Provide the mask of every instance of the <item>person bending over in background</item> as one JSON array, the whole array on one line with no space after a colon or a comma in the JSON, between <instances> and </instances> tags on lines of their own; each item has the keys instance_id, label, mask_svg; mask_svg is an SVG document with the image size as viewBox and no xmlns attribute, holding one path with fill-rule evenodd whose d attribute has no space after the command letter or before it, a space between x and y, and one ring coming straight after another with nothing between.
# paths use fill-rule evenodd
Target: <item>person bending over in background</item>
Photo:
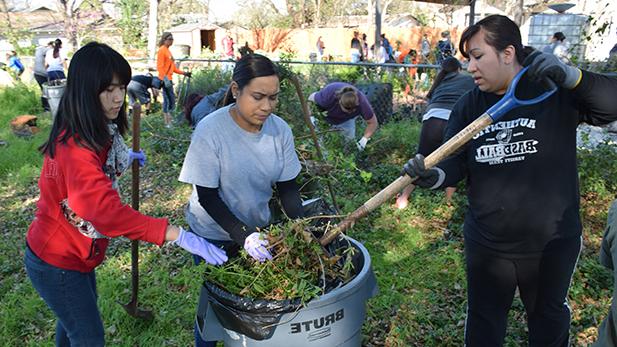
<instances>
[{"instance_id":1,"label":"person bending over in background","mask_svg":"<svg viewBox=\"0 0 617 347\"><path fill-rule=\"evenodd\" d=\"M45 57L45 65L47 76L48 81L52 81L66 78L65 72L67 65L66 63L67 59L66 52L62 48L62 42L60 39L56 39L53 45L53 49L47 50Z\"/></svg>"},{"instance_id":2,"label":"person bending over in background","mask_svg":"<svg viewBox=\"0 0 617 347\"><path fill-rule=\"evenodd\" d=\"M367 143L378 128L379 123L369 102L365 95L355 87L347 83L341 82L334 82L327 85L319 91L311 94L308 98L308 100L315 103L319 109L326 112L325 120L330 124L332 128L340 130L347 139L355 141L356 131L355 120L360 114L367 124L363 137L357 143L358 149L363 151Z\"/></svg>"},{"instance_id":3,"label":"person bending over in background","mask_svg":"<svg viewBox=\"0 0 617 347\"><path fill-rule=\"evenodd\" d=\"M129 101L129 105L132 106L137 102L145 106L146 113L150 110L152 98L156 98L162 85L162 81L158 78L149 73L142 75L133 75L128 85L127 90ZM150 93L149 88L152 92L152 96Z\"/></svg>"},{"instance_id":4,"label":"person bending over in background","mask_svg":"<svg viewBox=\"0 0 617 347\"><path fill-rule=\"evenodd\" d=\"M45 58L46 54L49 50L53 50L53 41L51 41L45 46L40 46L36 48L35 52L33 72L33 76L40 88L42 93L41 98L41 103L45 111L50 111L49 104L47 98L43 94L43 83L48 81L47 73L45 65Z\"/></svg>"}]
</instances>

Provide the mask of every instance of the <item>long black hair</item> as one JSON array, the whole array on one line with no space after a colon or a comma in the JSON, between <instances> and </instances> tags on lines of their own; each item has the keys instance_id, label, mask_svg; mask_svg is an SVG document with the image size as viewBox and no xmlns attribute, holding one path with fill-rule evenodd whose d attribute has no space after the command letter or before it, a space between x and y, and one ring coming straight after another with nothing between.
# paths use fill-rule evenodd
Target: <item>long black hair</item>
<instances>
[{"instance_id":1,"label":"long black hair","mask_svg":"<svg viewBox=\"0 0 617 347\"><path fill-rule=\"evenodd\" d=\"M466 47L469 40L481 30L485 33L485 42L500 52L504 50L510 45L514 46L518 63L522 65L526 57L533 49L530 47L523 47L519 27L511 20L508 17L500 15L490 15L477 22L477 23L466 28L461 37L459 44L459 50L465 58L470 58Z\"/></svg>"},{"instance_id":2,"label":"long black hair","mask_svg":"<svg viewBox=\"0 0 617 347\"><path fill-rule=\"evenodd\" d=\"M68 76L65 91L62 97L48 140L38 149L44 154L48 154L53 159L57 142L65 143L72 138L80 145L87 147L95 151L99 151L109 144L111 138L107 126L109 121L104 112L99 96L103 91L111 85L114 75L125 87L131 80L131 69L125 58L109 46L101 43L91 42L79 49L74 55L68 70ZM121 108L117 118L110 121L117 124L120 134L124 135L128 128L125 104Z\"/></svg>"},{"instance_id":3,"label":"long black hair","mask_svg":"<svg viewBox=\"0 0 617 347\"><path fill-rule=\"evenodd\" d=\"M456 72L463 67L460 62L456 58L452 57L447 57L441 64L441 69L436 76L432 85L428 93L427 94L427 98L431 98L434 91L444 79L446 75L452 72Z\"/></svg>"},{"instance_id":4,"label":"long black hair","mask_svg":"<svg viewBox=\"0 0 617 347\"><path fill-rule=\"evenodd\" d=\"M239 90L242 90L245 86L249 84L252 79L259 77L271 76L275 75L280 78L278 69L274 63L268 58L259 54L250 54L246 55L236 62L233 72L232 79L237 85ZM221 100L221 104L218 106L225 106L233 103L234 101L230 86L225 95Z\"/></svg>"}]
</instances>

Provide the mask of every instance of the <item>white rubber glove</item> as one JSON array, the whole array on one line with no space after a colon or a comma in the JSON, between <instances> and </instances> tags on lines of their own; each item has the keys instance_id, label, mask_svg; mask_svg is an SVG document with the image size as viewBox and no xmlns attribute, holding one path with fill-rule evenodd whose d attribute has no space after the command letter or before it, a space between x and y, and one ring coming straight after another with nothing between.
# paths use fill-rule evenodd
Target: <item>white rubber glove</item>
<instances>
[{"instance_id":1,"label":"white rubber glove","mask_svg":"<svg viewBox=\"0 0 617 347\"><path fill-rule=\"evenodd\" d=\"M260 262L264 262L266 259L271 260L272 256L267 249L269 242L265 238L263 234L259 232L254 232L245 239L244 248L251 257Z\"/></svg>"},{"instance_id":2,"label":"white rubber glove","mask_svg":"<svg viewBox=\"0 0 617 347\"><path fill-rule=\"evenodd\" d=\"M369 141L369 138L363 137L357 142L357 146L359 151L363 151L364 150L366 146L368 141Z\"/></svg>"}]
</instances>

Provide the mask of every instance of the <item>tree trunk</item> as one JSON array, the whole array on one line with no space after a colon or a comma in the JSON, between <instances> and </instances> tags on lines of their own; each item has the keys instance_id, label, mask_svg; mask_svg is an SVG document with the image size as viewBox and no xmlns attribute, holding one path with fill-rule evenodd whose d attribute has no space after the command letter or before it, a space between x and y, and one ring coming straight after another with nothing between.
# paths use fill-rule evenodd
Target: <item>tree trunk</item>
<instances>
[{"instance_id":1,"label":"tree trunk","mask_svg":"<svg viewBox=\"0 0 617 347\"><path fill-rule=\"evenodd\" d=\"M517 0L515 5L514 5L512 13L514 22L520 27L523 23L524 7L524 0Z\"/></svg>"},{"instance_id":2,"label":"tree trunk","mask_svg":"<svg viewBox=\"0 0 617 347\"><path fill-rule=\"evenodd\" d=\"M317 27L320 25L321 21L320 14L321 16L321 10L322 0L315 0L315 7L314 26Z\"/></svg>"},{"instance_id":3,"label":"tree trunk","mask_svg":"<svg viewBox=\"0 0 617 347\"><path fill-rule=\"evenodd\" d=\"M148 26L148 52L150 59L154 59L155 57L157 46L157 32L158 28L157 27L158 23L157 18L158 20L158 0L149 0L149 14L148 19L149 17Z\"/></svg>"},{"instance_id":4,"label":"tree trunk","mask_svg":"<svg viewBox=\"0 0 617 347\"><path fill-rule=\"evenodd\" d=\"M384 4L383 4L381 8L382 10L382 17L381 15L382 21L382 25L383 23L387 17L387 12L388 8L393 1L394 0L386 0Z\"/></svg>"},{"instance_id":5,"label":"tree trunk","mask_svg":"<svg viewBox=\"0 0 617 347\"><path fill-rule=\"evenodd\" d=\"M67 38L69 43L74 49L78 49L78 42L77 35L78 37L77 21L75 17L76 13L74 9L75 4L75 0L57 0L60 8L62 12L64 22L63 24Z\"/></svg>"}]
</instances>

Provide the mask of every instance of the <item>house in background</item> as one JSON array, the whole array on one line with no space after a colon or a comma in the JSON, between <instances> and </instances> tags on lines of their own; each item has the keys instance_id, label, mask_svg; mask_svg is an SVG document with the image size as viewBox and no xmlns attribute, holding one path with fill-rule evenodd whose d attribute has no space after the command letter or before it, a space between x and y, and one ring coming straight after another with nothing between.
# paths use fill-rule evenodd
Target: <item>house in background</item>
<instances>
[{"instance_id":1,"label":"house in background","mask_svg":"<svg viewBox=\"0 0 617 347\"><path fill-rule=\"evenodd\" d=\"M199 57L208 50L212 51L216 51L217 47L217 43L221 41L225 34L225 29L217 25L207 22L197 22L195 23L187 23L178 25L166 30L172 33L174 37L174 43L170 48L176 58L184 57L188 56L194 58Z\"/></svg>"}]
</instances>

